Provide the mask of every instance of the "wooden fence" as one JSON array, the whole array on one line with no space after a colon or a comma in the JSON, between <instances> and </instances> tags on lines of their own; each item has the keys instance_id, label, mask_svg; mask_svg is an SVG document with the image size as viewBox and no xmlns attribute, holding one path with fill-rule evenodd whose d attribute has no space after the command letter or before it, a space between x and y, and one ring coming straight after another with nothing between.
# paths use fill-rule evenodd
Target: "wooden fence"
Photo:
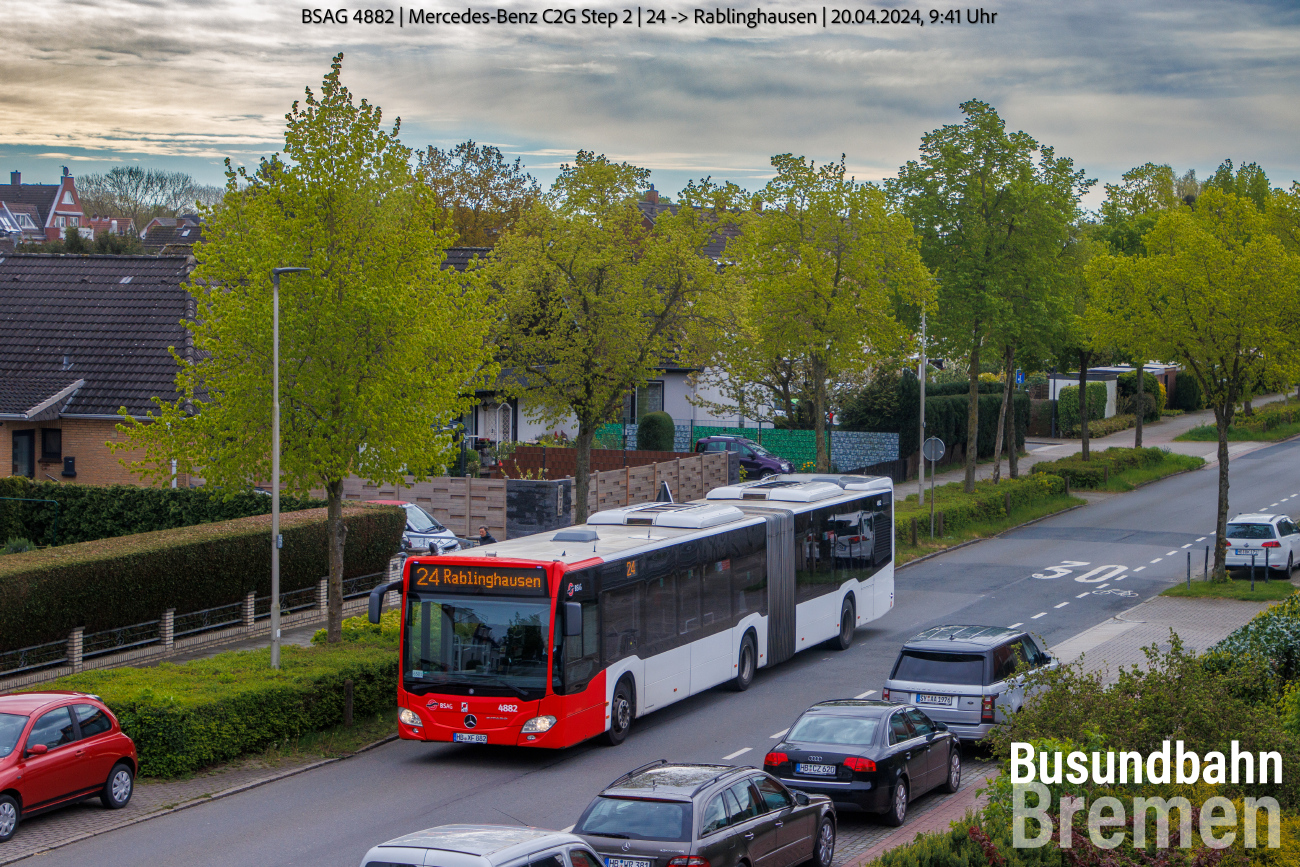
<instances>
[{"instance_id":1,"label":"wooden fence","mask_svg":"<svg viewBox=\"0 0 1300 867\"><path fill-rule=\"evenodd\" d=\"M476 537L479 526L487 526L495 538L507 539L507 479L453 478L449 477L399 486L376 486L353 476L344 482L345 500L399 500L419 504L459 536ZM598 472L591 475L588 502L589 512L655 500L661 483L666 482L676 502L702 498L712 489L728 484L729 453L691 454L656 463Z\"/></svg>"}]
</instances>

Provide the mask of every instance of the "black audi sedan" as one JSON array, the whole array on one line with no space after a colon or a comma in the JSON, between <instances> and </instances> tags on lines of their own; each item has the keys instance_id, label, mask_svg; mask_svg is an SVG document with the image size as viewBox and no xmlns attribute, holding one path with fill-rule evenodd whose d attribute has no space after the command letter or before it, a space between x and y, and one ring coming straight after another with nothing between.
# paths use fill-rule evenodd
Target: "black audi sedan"
<instances>
[{"instance_id":1,"label":"black audi sedan","mask_svg":"<svg viewBox=\"0 0 1300 867\"><path fill-rule=\"evenodd\" d=\"M768 774L751 767L667 763L661 760L627 773L599 792L572 829L596 850L607 867L791 867L807 863L813 867L832 867L836 829L835 812L830 799L790 790Z\"/></svg>"},{"instance_id":2,"label":"black audi sedan","mask_svg":"<svg viewBox=\"0 0 1300 867\"><path fill-rule=\"evenodd\" d=\"M909 801L934 788L956 793L961 781L960 741L941 723L932 721L914 705L879 701L846 699L820 702L803 713L786 734L782 742L765 756L764 768L791 789L828 796L837 807L881 813L888 824L901 825L906 817Z\"/></svg>"}]
</instances>

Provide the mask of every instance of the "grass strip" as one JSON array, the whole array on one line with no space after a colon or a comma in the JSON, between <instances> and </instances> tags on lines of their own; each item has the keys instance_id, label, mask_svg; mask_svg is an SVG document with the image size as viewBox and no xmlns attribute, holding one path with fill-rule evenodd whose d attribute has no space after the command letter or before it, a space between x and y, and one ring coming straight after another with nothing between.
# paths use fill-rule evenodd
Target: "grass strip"
<instances>
[{"instance_id":1,"label":"grass strip","mask_svg":"<svg viewBox=\"0 0 1300 867\"><path fill-rule=\"evenodd\" d=\"M928 499L924 516L918 515L918 545L912 546L905 540L901 539L896 543L895 558L896 566L900 566L919 557L938 552L975 539L989 538L1021 524L1054 514L1087 502L1081 498L1060 494L1034 503L1018 506L1014 505L1010 514L973 523L956 530L947 530L946 535L929 539L929 526ZM942 511L943 500L936 498L936 511ZM915 502L915 494L910 499Z\"/></svg>"},{"instance_id":2,"label":"grass strip","mask_svg":"<svg viewBox=\"0 0 1300 867\"><path fill-rule=\"evenodd\" d=\"M1231 442L1240 441L1280 441L1300 434L1300 421L1277 426L1269 430L1253 430L1231 425L1228 430L1227 440ZM1218 442L1217 428L1213 425L1203 425L1192 428L1176 437L1174 441L1187 442Z\"/></svg>"},{"instance_id":3,"label":"grass strip","mask_svg":"<svg viewBox=\"0 0 1300 867\"><path fill-rule=\"evenodd\" d=\"M1244 578L1234 576L1232 580L1225 582L1195 580L1190 584L1180 583L1163 591L1162 596L1190 598L1214 598L1244 601L1275 601L1285 599L1294 594L1297 588L1290 581L1273 578L1266 584L1261 574L1257 574L1254 590L1251 589L1251 582L1248 575Z\"/></svg>"},{"instance_id":4,"label":"grass strip","mask_svg":"<svg viewBox=\"0 0 1300 867\"><path fill-rule=\"evenodd\" d=\"M1130 491L1141 485L1178 473L1200 468L1205 465L1205 460L1198 456L1185 455L1171 452L1158 464L1150 466L1128 468L1110 476L1109 482L1103 484L1100 490L1111 492L1125 492Z\"/></svg>"}]
</instances>

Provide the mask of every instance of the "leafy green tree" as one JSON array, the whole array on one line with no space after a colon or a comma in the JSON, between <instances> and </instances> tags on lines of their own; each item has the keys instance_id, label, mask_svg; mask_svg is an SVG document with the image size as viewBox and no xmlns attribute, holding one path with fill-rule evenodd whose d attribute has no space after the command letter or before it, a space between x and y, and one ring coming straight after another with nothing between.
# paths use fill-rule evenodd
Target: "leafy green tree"
<instances>
[{"instance_id":1,"label":"leafy green tree","mask_svg":"<svg viewBox=\"0 0 1300 867\"><path fill-rule=\"evenodd\" d=\"M550 424L576 417L575 521L586 521L592 444L600 426L620 416L626 394L645 383L662 361L678 356L691 342L691 334L713 307L726 278L702 251L715 231L716 214L686 206L660 215L651 229L646 226L636 202L650 171L580 150L572 164L566 164L549 193L504 234L495 249L495 262L487 269L502 292L505 313L498 335L506 389L529 398L526 414Z\"/></svg>"},{"instance_id":2,"label":"leafy green tree","mask_svg":"<svg viewBox=\"0 0 1300 867\"><path fill-rule=\"evenodd\" d=\"M324 488L329 516L328 640L340 640L344 527L342 513L344 480L352 473L380 483L400 483L408 472L418 476L448 460L452 448L446 425L469 408L475 385L493 374L485 284L480 278L440 269L452 232L432 229L440 209L426 186L417 182L410 167L411 153L399 140L400 120L388 133L381 128L381 111L364 100L358 105L341 82L341 53L323 82L319 98L308 87L304 104L295 102L287 116L284 157L273 155L254 172L228 170L223 204L206 212L205 242L194 250L199 263L190 283L196 314L187 324L194 344L177 352L179 400L162 403L147 422L124 419L128 448L143 447L146 456L130 466L150 479L170 476L170 460L219 488L240 489L270 478L272 319L271 268L303 265L310 272L284 276L280 290L282 469L287 488L298 493Z\"/></svg>"},{"instance_id":3,"label":"leafy green tree","mask_svg":"<svg viewBox=\"0 0 1300 867\"><path fill-rule=\"evenodd\" d=\"M1098 308L1143 325L1151 349L1161 357L1180 362L1185 372L1196 378L1215 417L1218 434L1219 481L1216 532L1215 573L1224 573L1229 481L1228 431L1237 405L1258 382L1279 379L1293 381L1300 369L1300 339L1297 335L1296 300L1300 295L1300 261L1269 228L1269 221L1251 200L1210 186L1197 199L1194 207L1164 211L1144 240L1146 257L1100 256L1089 265Z\"/></svg>"},{"instance_id":4,"label":"leafy green tree","mask_svg":"<svg viewBox=\"0 0 1300 867\"><path fill-rule=\"evenodd\" d=\"M467 246L493 246L501 232L509 228L529 210L541 193L536 180L524 170L521 158L508 163L498 148L468 140L451 149L443 150L430 146L418 155L418 172L423 181L430 186L437 202L451 213L451 223L457 235L457 244Z\"/></svg>"},{"instance_id":5,"label":"leafy green tree","mask_svg":"<svg viewBox=\"0 0 1300 867\"><path fill-rule=\"evenodd\" d=\"M1251 200L1260 211L1266 210L1272 191L1266 173L1257 163L1244 164L1234 170L1232 159L1227 159L1221 164L1213 175L1205 181L1202 192L1207 189L1215 189Z\"/></svg>"},{"instance_id":6,"label":"leafy green tree","mask_svg":"<svg viewBox=\"0 0 1300 867\"><path fill-rule=\"evenodd\" d=\"M136 166L115 166L106 173L85 175L77 179L77 187L83 208L88 215L128 217L134 220L137 231L142 231L154 217L173 217L180 213L194 211L198 202L214 206L222 197L221 188L199 184L189 174Z\"/></svg>"},{"instance_id":7,"label":"leafy green tree","mask_svg":"<svg viewBox=\"0 0 1300 867\"><path fill-rule=\"evenodd\" d=\"M966 357L970 400L965 490L974 490L978 426L978 379L982 351L989 347L1006 354L1032 319L1035 326L1048 327L1058 303L1050 298L1066 291L1071 226L1077 222L1080 198L1092 183L1071 162L1022 131L1009 134L994 108L974 99L961 105L966 122L944 126L922 137L920 159L907 163L886 187L919 232L924 260L938 278L938 308L930 333L954 355Z\"/></svg>"},{"instance_id":8,"label":"leafy green tree","mask_svg":"<svg viewBox=\"0 0 1300 867\"><path fill-rule=\"evenodd\" d=\"M771 159L777 174L755 198L762 207L742 215L739 234L728 243L727 255L741 284L736 296L736 312L744 338L758 348L758 371L770 371L778 358L803 374L817 443L817 471L830 471L827 419L837 385L865 377L873 362L901 351L909 342L909 335L894 315L897 299L924 304L932 285L917 249L916 238L906 217L891 207L886 194L874 185L857 182L847 175L844 159L818 166L804 158L785 153ZM748 349L741 347L740 366L723 361L721 368L740 379L754 376L743 364Z\"/></svg>"}]
</instances>

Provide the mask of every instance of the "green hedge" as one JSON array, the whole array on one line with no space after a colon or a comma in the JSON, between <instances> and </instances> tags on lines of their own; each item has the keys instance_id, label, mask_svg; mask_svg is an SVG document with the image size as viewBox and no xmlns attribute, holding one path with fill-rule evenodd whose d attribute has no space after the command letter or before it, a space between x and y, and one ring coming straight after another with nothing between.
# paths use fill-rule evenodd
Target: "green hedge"
<instances>
[{"instance_id":1,"label":"green hedge","mask_svg":"<svg viewBox=\"0 0 1300 867\"><path fill-rule=\"evenodd\" d=\"M1190 372L1181 371L1176 374L1173 392L1169 397L1170 407L1190 412L1204 409L1206 405L1202 390L1198 381Z\"/></svg>"},{"instance_id":2,"label":"green hedge","mask_svg":"<svg viewBox=\"0 0 1300 867\"><path fill-rule=\"evenodd\" d=\"M231 652L178 665L165 663L149 668L121 668L89 672L60 679L42 687L90 692L100 696L110 707L136 745L143 777L175 777L241 756L306 733L325 729L342 723L345 679L354 681L354 715L373 715L394 706L399 656L389 647L346 644L330 647L283 646L280 671L270 669L269 650Z\"/></svg>"},{"instance_id":3,"label":"green hedge","mask_svg":"<svg viewBox=\"0 0 1300 867\"><path fill-rule=\"evenodd\" d=\"M1058 391L1058 425L1061 430L1077 433L1080 427L1079 410L1079 386L1067 386ZM1092 422L1103 418L1107 401L1107 389L1104 382L1088 382L1087 397L1090 433L1093 431Z\"/></svg>"},{"instance_id":4,"label":"green hedge","mask_svg":"<svg viewBox=\"0 0 1300 867\"><path fill-rule=\"evenodd\" d=\"M1164 461L1167 453L1159 448L1151 447L1138 449L1121 447L1113 447L1104 450L1091 452L1089 462L1084 462L1078 454L1052 461L1039 462L1032 467L1035 472L1055 474L1069 479L1072 488L1099 489L1105 482L1107 468L1112 476L1124 470L1158 465Z\"/></svg>"},{"instance_id":5,"label":"green hedge","mask_svg":"<svg viewBox=\"0 0 1300 867\"><path fill-rule=\"evenodd\" d=\"M667 412L657 411L642 416L638 423L636 448L640 450L663 451L673 451L675 432L675 425L673 419Z\"/></svg>"},{"instance_id":6,"label":"green hedge","mask_svg":"<svg viewBox=\"0 0 1300 867\"><path fill-rule=\"evenodd\" d=\"M0 651L58 640L78 625L94 632L157 619L165 609L172 608L179 614L237 602L251 590L266 596L270 591L270 516L253 517L57 547L0 557ZM346 508L345 577L382 572L398 548L406 519L401 509L389 506L354 505ZM312 586L328 573L325 509L316 509L282 515L281 590L286 592Z\"/></svg>"},{"instance_id":7,"label":"green hedge","mask_svg":"<svg viewBox=\"0 0 1300 867\"><path fill-rule=\"evenodd\" d=\"M914 375L887 371L846 401L841 417L844 430L900 433L899 458L908 458L918 450L916 431L918 427L919 382ZM968 440L969 383L927 384L926 407L927 435L940 438L951 455L959 445L964 448ZM992 457L1003 390L1002 383L979 382L979 457ZM1024 438L1030 422L1030 399L1025 391L1014 390L1013 395L1017 450L1023 450Z\"/></svg>"},{"instance_id":8,"label":"green hedge","mask_svg":"<svg viewBox=\"0 0 1300 867\"><path fill-rule=\"evenodd\" d=\"M31 481L22 477L0 478L0 498L55 500L58 504L0 499L0 540L19 535L44 545L52 544L57 517L57 543L66 544L194 525L270 513L272 497L249 491L227 496L209 489L139 487L126 485L100 486ZM324 501L281 495L281 510L287 512L322 506Z\"/></svg>"},{"instance_id":9,"label":"green hedge","mask_svg":"<svg viewBox=\"0 0 1300 867\"><path fill-rule=\"evenodd\" d=\"M943 513L945 532L960 530L973 524L990 522L1006 517L1006 496L1010 493L1012 508L1037 504L1065 494L1065 482L1061 476L1036 472L1031 475L1017 479L1004 479L997 485L987 480L977 482L974 493L965 493L961 482L948 483L935 489L935 510ZM930 508L928 495L924 505L918 505L914 495L895 505L896 540L903 545L910 537L910 521L912 517L928 520Z\"/></svg>"}]
</instances>

